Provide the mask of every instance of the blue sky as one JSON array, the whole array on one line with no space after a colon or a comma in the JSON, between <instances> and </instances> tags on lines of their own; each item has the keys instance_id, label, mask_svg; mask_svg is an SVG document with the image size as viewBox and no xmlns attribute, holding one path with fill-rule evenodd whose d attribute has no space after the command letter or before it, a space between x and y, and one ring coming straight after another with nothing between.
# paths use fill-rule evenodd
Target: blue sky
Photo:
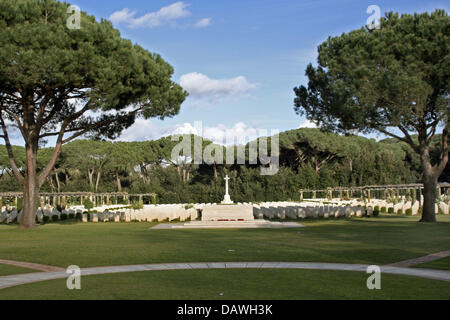
<instances>
[{"instance_id":1,"label":"blue sky","mask_svg":"<svg viewBox=\"0 0 450 320\"><path fill-rule=\"evenodd\" d=\"M387 11L407 13L430 11L440 7L448 11L448 1L426 1L408 0L372 1L328 0L323 1L307 0L185 0L181 1L159 0L142 1L136 0L121 1L113 0L79 0L71 2L97 18L111 18L123 36L151 51L161 54L175 69L174 80L184 85L192 93L183 104L180 113L173 118L162 121L154 119L140 121L122 135L121 140L145 140L176 132L189 131L196 121L202 121L205 135L218 141L223 134L237 131L246 134L257 129L277 129L282 131L310 125L293 112L293 87L306 83L304 72L308 63L316 61L316 47L329 36L337 35L363 26L369 16L366 12L368 5L379 5L382 15Z\"/></svg>"}]
</instances>

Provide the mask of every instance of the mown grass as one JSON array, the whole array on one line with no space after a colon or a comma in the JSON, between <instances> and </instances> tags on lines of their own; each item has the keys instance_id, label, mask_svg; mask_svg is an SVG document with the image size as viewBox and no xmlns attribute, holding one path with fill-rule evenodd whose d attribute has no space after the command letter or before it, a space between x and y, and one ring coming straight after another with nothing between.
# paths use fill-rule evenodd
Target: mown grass
<instances>
[{"instance_id":1,"label":"mown grass","mask_svg":"<svg viewBox=\"0 0 450 320\"><path fill-rule=\"evenodd\" d=\"M0 258L60 266L77 265L81 267L112 265L171 262L250 261L306 261L381 264L386 264L417 257L444 250L450 249L450 216L438 216L438 223L432 224L417 223L419 217L413 217L390 215L383 215L375 218L366 218L315 220L301 220L307 228L283 229L195 229L155 230L148 228L156 223L52 223L38 227L32 230L21 230L11 225L0 225Z\"/></svg>"},{"instance_id":2,"label":"mown grass","mask_svg":"<svg viewBox=\"0 0 450 320\"><path fill-rule=\"evenodd\" d=\"M367 290L366 281L368 276L365 272L345 271L266 269L243 269L209 270L185 270L153 271L87 276L81 278L81 290L67 290L65 279L54 280L13 287L0 290L0 299L158 299L182 300L193 299L209 299L213 300L228 299L261 299L266 300L287 299L377 299L450 299L450 286L449 282L404 276L385 274L381 274L381 290Z\"/></svg>"}]
</instances>

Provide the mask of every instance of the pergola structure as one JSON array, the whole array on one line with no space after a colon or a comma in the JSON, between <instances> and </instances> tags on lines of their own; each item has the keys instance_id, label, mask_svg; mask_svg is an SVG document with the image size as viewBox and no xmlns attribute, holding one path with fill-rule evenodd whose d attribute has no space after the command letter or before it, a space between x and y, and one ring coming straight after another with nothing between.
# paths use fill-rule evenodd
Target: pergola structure
<instances>
[{"instance_id":1,"label":"pergola structure","mask_svg":"<svg viewBox=\"0 0 450 320\"><path fill-rule=\"evenodd\" d=\"M323 195L323 198L331 199L336 195L342 199L344 198L349 199L358 197L370 200L371 198L384 199L398 197L404 195L410 195L420 201L422 196L423 184L401 184L397 185L378 185L354 187L336 187L318 190L312 189L299 189L300 201L307 199L316 199L318 195ZM438 195L448 194L449 192L450 183L439 183L437 186Z\"/></svg>"},{"instance_id":2,"label":"pergola structure","mask_svg":"<svg viewBox=\"0 0 450 320\"><path fill-rule=\"evenodd\" d=\"M39 194L40 206L43 207L48 204L54 206L60 205L65 207L68 204L83 204L84 200L88 199L96 206L111 204L125 203L129 204L133 198L143 201L145 197L156 197L156 193L136 194L131 194L124 192L104 193L82 192L69 192L53 193L43 192ZM6 199L10 202L13 201L16 208L19 199L23 197L23 192L2 192L0 195L0 200Z\"/></svg>"}]
</instances>

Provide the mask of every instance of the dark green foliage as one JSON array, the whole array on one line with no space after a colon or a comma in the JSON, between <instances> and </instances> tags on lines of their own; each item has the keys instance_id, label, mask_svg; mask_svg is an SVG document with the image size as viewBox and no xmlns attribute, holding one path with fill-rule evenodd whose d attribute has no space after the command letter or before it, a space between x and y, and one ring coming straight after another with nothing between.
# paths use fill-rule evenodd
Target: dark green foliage
<instances>
[{"instance_id":1,"label":"dark green foliage","mask_svg":"<svg viewBox=\"0 0 450 320\"><path fill-rule=\"evenodd\" d=\"M52 215L51 218L52 221L54 222L58 221L59 218L58 215Z\"/></svg>"},{"instance_id":2,"label":"dark green foliage","mask_svg":"<svg viewBox=\"0 0 450 320\"><path fill-rule=\"evenodd\" d=\"M389 12L380 20L380 28L372 30L364 27L334 37L330 37L318 47L317 68L310 63L305 70L309 85L293 88L296 96L294 101L296 113L318 124L323 130L347 133L356 131L364 133L378 132L406 143L420 158L424 187L424 209L421 222L436 222L434 208L436 189L436 182L443 172L448 162L450 126L449 99L450 59L450 20L445 10L437 10L431 13L400 14ZM438 148L432 144L437 131L441 131L441 141Z\"/></svg>"},{"instance_id":3,"label":"dark green foliage","mask_svg":"<svg viewBox=\"0 0 450 320\"><path fill-rule=\"evenodd\" d=\"M66 213L62 213L60 216L60 219L63 220L67 220L68 216Z\"/></svg>"},{"instance_id":4,"label":"dark green foliage","mask_svg":"<svg viewBox=\"0 0 450 320\"><path fill-rule=\"evenodd\" d=\"M0 111L1 137L5 142L13 176L23 188L25 197L33 196L30 203L35 203L37 193L28 190L38 190L49 176L63 177L68 172L63 172L57 162L61 146L83 135L93 139L115 139L139 118L147 119L156 117L162 119L176 115L187 95L181 86L172 81L173 69L160 55L151 53L132 41L122 38L119 31L114 28L111 22L105 19L98 20L84 12L80 13L80 28L74 29L67 26L69 4L54 0L0 0ZM17 128L26 144L26 156L15 152L8 138L15 129L10 128ZM32 206L26 206L20 224L26 228L33 228L36 208ZM55 149L39 149L53 138ZM107 160L96 161L96 171L100 173ZM125 169L111 160L117 172ZM126 158L126 151L120 159ZM89 188L98 189L91 184Z\"/></svg>"},{"instance_id":5,"label":"dark green foliage","mask_svg":"<svg viewBox=\"0 0 450 320\"><path fill-rule=\"evenodd\" d=\"M138 210L143 208L144 206L143 207L143 202L144 201L140 200L136 202L133 202L131 206L134 210Z\"/></svg>"},{"instance_id":6,"label":"dark green foliage","mask_svg":"<svg viewBox=\"0 0 450 320\"><path fill-rule=\"evenodd\" d=\"M373 216L378 216L380 212L380 208L379 206L375 206L373 212Z\"/></svg>"},{"instance_id":7,"label":"dark green foliage","mask_svg":"<svg viewBox=\"0 0 450 320\"><path fill-rule=\"evenodd\" d=\"M405 214L410 215L412 215L412 210L413 209L409 208L405 210Z\"/></svg>"},{"instance_id":8,"label":"dark green foliage","mask_svg":"<svg viewBox=\"0 0 450 320\"><path fill-rule=\"evenodd\" d=\"M299 200L298 190L311 188L322 189L329 187L384 184L415 183L420 182L420 168L416 164L416 159L407 144L390 141L377 141L358 136L342 136L330 133L326 134L317 129L304 128L280 133L280 156L281 166L277 174L272 176L262 176L257 165L221 165L216 167L217 177L215 177L213 165L195 165L191 164L179 165L167 161L172 146L167 138L152 141L115 143L104 141L77 140L64 146L58 163L59 179L62 192L79 191L93 191L96 187L96 176L101 171L97 192L114 192L118 190L116 175L117 164L124 163L123 169L118 171L122 191L133 193L156 193L155 197L143 197L143 203L169 203L220 202L223 198L225 173L230 176L230 191L232 199L237 202ZM20 186L14 187L14 179L8 174L0 178L0 191L20 191ZM9 162L4 148L0 148L0 165L9 169ZM41 191L56 191L52 185L56 185L55 176L51 175L48 180L53 180L52 184L45 182ZM43 159L51 154L51 148L40 149ZM86 208L91 209L93 205L89 199L84 198ZM122 197L118 197L118 204L129 205ZM183 180L183 170L189 173L189 179ZM90 169L92 174L92 186L88 173ZM121 160L120 154L125 153L127 157ZM316 149L320 150L320 157L314 153ZM115 197L110 197L110 203L115 203ZM322 155L337 154L329 158ZM316 166L315 161L320 159L321 163ZM101 158L105 162L95 162ZM15 149L24 151L20 146Z\"/></svg>"},{"instance_id":9,"label":"dark green foliage","mask_svg":"<svg viewBox=\"0 0 450 320\"><path fill-rule=\"evenodd\" d=\"M393 207L389 207L388 209L388 213L393 214L394 212L394 208Z\"/></svg>"},{"instance_id":10,"label":"dark green foliage","mask_svg":"<svg viewBox=\"0 0 450 320\"><path fill-rule=\"evenodd\" d=\"M398 209L397 212L397 214L403 214L403 209Z\"/></svg>"},{"instance_id":11,"label":"dark green foliage","mask_svg":"<svg viewBox=\"0 0 450 320\"><path fill-rule=\"evenodd\" d=\"M386 207L381 207L380 213L381 212L382 213L386 213Z\"/></svg>"},{"instance_id":12,"label":"dark green foliage","mask_svg":"<svg viewBox=\"0 0 450 320\"><path fill-rule=\"evenodd\" d=\"M45 223L49 222L50 218L49 216L43 216L43 223Z\"/></svg>"},{"instance_id":13,"label":"dark green foliage","mask_svg":"<svg viewBox=\"0 0 450 320\"><path fill-rule=\"evenodd\" d=\"M88 209L88 211L94 207L94 205L92 201L90 199L86 198L83 200L83 204L86 209Z\"/></svg>"}]
</instances>

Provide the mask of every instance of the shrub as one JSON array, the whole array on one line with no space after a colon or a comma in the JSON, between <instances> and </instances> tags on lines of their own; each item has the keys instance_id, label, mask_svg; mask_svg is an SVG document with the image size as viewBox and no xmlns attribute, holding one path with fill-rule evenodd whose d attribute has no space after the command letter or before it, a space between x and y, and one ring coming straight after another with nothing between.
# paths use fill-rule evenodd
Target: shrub
<instances>
[{"instance_id":1,"label":"shrub","mask_svg":"<svg viewBox=\"0 0 450 320\"><path fill-rule=\"evenodd\" d=\"M398 209L397 214L403 214L403 209Z\"/></svg>"},{"instance_id":2,"label":"shrub","mask_svg":"<svg viewBox=\"0 0 450 320\"><path fill-rule=\"evenodd\" d=\"M84 206L88 211L94 207L92 200L91 202L90 199L86 198L85 200L84 198L83 204Z\"/></svg>"},{"instance_id":3,"label":"shrub","mask_svg":"<svg viewBox=\"0 0 450 320\"><path fill-rule=\"evenodd\" d=\"M73 213L69 213L68 218L70 219L74 219L75 218L75 214Z\"/></svg>"},{"instance_id":4,"label":"shrub","mask_svg":"<svg viewBox=\"0 0 450 320\"><path fill-rule=\"evenodd\" d=\"M406 209L405 213L408 215L412 215L412 209L410 208L408 209Z\"/></svg>"},{"instance_id":5,"label":"shrub","mask_svg":"<svg viewBox=\"0 0 450 320\"><path fill-rule=\"evenodd\" d=\"M381 207L381 211L379 212L383 213L386 213L386 207Z\"/></svg>"},{"instance_id":6,"label":"shrub","mask_svg":"<svg viewBox=\"0 0 450 320\"><path fill-rule=\"evenodd\" d=\"M144 201L140 200L136 202L133 202L131 206L134 210L136 210L143 209L144 205L143 207L143 202Z\"/></svg>"},{"instance_id":7,"label":"shrub","mask_svg":"<svg viewBox=\"0 0 450 320\"><path fill-rule=\"evenodd\" d=\"M67 220L68 216L66 213L62 213L60 216L60 219L63 220Z\"/></svg>"},{"instance_id":8,"label":"shrub","mask_svg":"<svg viewBox=\"0 0 450 320\"><path fill-rule=\"evenodd\" d=\"M379 206L375 206L372 214L374 216L378 216L380 212L380 208Z\"/></svg>"},{"instance_id":9,"label":"shrub","mask_svg":"<svg viewBox=\"0 0 450 320\"><path fill-rule=\"evenodd\" d=\"M52 215L51 218L51 220L55 222L56 221L57 221L59 217L57 216L59 215Z\"/></svg>"},{"instance_id":10,"label":"shrub","mask_svg":"<svg viewBox=\"0 0 450 320\"><path fill-rule=\"evenodd\" d=\"M79 221L83 220L82 219L82 213L78 212L75 214L75 219Z\"/></svg>"},{"instance_id":11,"label":"shrub","mask_svg":"<svg viewBox=\"0 0 450 320\"><path fill-rule=\"evenodd\" d=\"M389 207L388 209L388 213L392 213L393 215L394 211L394 208L393 207Z\"/></svg>"},{"instance_id":12,"label":"shrub","mask_svg":"<svg viewBox=\"0 0 450 320\"><path fill-rule=\"evenodd\" d=\"M43 223L45 223L49 222L50 218L49 216L43 216Z\"/></svg>"}]
</instances>

